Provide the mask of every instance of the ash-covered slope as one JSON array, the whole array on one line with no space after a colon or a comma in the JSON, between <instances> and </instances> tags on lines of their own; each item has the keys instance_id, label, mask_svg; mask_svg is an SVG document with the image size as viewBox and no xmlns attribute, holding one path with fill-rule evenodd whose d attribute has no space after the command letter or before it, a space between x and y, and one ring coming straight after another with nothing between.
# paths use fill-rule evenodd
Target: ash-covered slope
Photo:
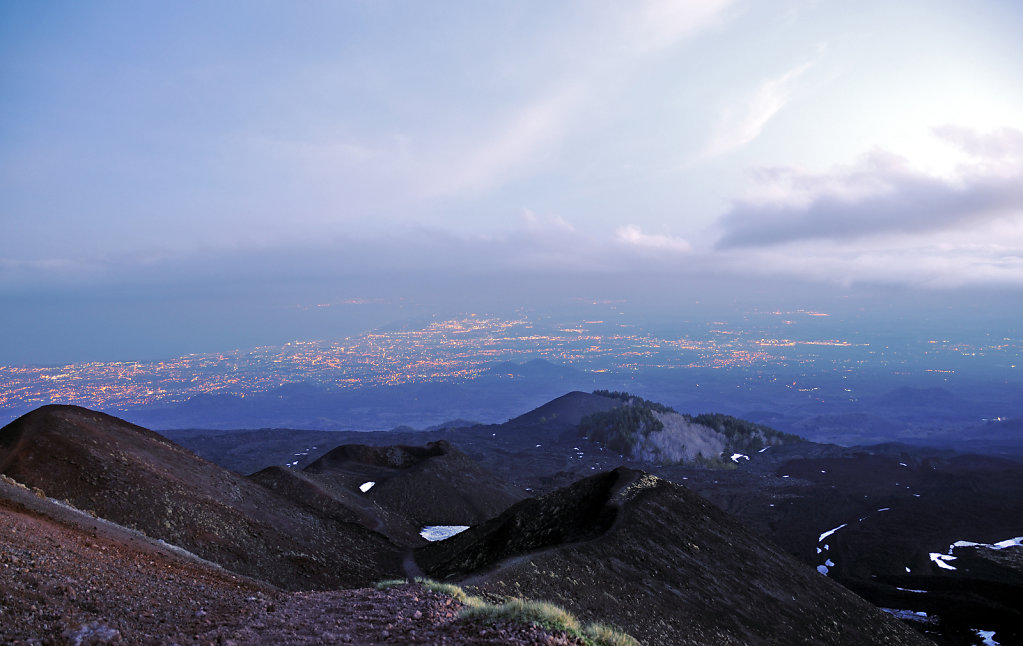
<instances>
[{"instance_id":1,"label":"ash-covered slope","mask_svg":"<svg viewBox=\"0 0 1023 646\"><path fill-rule=\"evenodd\" d=\"M357 496L382 509L383 530L396 536L410 533L415 534L425 525L474 525L493 517L524 496L509 487L447 441L442 440L419 446L392 446L378 447L354 444L338 446L303 469L303 475L340 496Z\"/></svg>"},{"instance_id":2,"label":"ash-covered slope","mask_svg":"<svg viewBox=\"0 0 1023 646\"><path fill-rule=\"evenodd\" d=\"M0 644L235 644L239 646L278 646L282 644L380 644L469 646L496 642L480 636L482 630L508 644L581 646L581 641L563 639L543 629L526 624L492 623L483 626L457 619L460 603L448 596L411 584L380 590L372 588L289 593L231 573L170 546L40 496L0 476Z\"/></svg>"},{"instance_id":3,"label":"ash-covered slope","mask_svg":"<svg viewBox=\"0 0 1023 646\"><path fill-rule=\"evenodd\" d=\"M649 645L728 644L889 644L908 645L929 643L896 620L752 534L714 506L683 487L637 471L621 468L587 478L537 499L523 500L488 522L449 539L416 550L417 564L432 577L456 579L483 592L544 598L562 604L583 617L616 624Z\"/></svg>"},{"instance_id":4,"label":"ash-covered slope","mask_svg":"<svg viewBox=\"0 0 1023 646\"><path fill-rule=\"evenodd\" d=\"M365 586L386 574L400 572L401 551L385 537L365 527L356 513L340 507L321 509L298 505L262 486L204 460L152 432L107 415L72 406L48 406L29 413L0 430L0 472L110 520L183 547L226 568L291 589Z\"/></svg>"}]
</instances>

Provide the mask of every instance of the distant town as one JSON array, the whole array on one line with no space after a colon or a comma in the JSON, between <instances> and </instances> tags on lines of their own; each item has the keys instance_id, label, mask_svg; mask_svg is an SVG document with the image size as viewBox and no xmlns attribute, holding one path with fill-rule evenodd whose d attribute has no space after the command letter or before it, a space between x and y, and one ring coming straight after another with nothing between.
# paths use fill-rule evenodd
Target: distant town
<instances>
[{"instance_id":1,"label":"distant town","mask_svg":"<svg viewBox=\"0 0 1023 646\"><path fill-rule=\"evenodd\" d=\"M870 369L953 374L971 361L1013 369L1023 353L1023 340L1006 338L968 343L951 339L925 339L901 348L860 339L818 338L808 334L798 321L828 316L817 311L759 313L756 321L744 320L740 326L718 321L706 325L705 329L675 334L655 333L615 321L591 320L566 325L534 320L525 315L509 318L471 314L418 327L380 330L333 341L305 341L211 354L191 354L163 361L77 363L60 366L0 366L0 409L22 409L50 403L65 403L105 409L176 403L201 394L228 393L240 396L271 390L286 384L303 382L342 389L423 382L470 380L502 363L542 359L593 373L638 371L662 368L745 368L761 371L794 371L842 373ZM791 387L812 391L813 383L800 383Z\"/></svg>"}]
</instances>

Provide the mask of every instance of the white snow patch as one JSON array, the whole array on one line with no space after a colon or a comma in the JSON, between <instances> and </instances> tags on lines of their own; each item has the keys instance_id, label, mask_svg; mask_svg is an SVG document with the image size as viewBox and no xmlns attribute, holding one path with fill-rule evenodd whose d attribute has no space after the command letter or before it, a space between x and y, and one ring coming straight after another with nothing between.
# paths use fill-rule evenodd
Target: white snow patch
<instances>
[{"instance_id":1,"label":"white snow patch","mask_svg":"<svg viewBox=\"0 0 1023 646\"><path fill-rule=\"evenodd\" d=\"M957 541L950 546L948 553L952 554L953 549L957 547L981 547L989 549L998 550L1005 549L1011 547L1023 545L1023 536L1020 536L991 544L987 544L968 541Z\"/></svg>"},{"instance_id":2,"label":"white snow patch","mask_svg":"<svg viewBox=\"0 0 1023 646\"><path fill-rule=\"evenodd\" d=\"M900 462L898 464L903 467L908 467L908 465L906 463Z\"/></svg>"},{"instance_id":3,"label":"white snow patch","mask_svg":"<svg viewBox=\"0 0 1023 646\"><path fill-rule=\"evenodd\" d=\"M911 569L907 566L905 568L905 572L907 573L911 573Z\"/></svg>"},{"instance_id":4,"label":"white snow patch","mask_svg":"<svg viewBox=\"0 0 1023 646\"><path fill-rule=\"evenodd\" d=\"M886 508L881 508L876 511L878 512L883 512L888 511L892 508L888 507L884 507Z\"/></svg>"},{"instance_id":5,"label":"white snow patch","mask_svg":"<svg viewBox=\"0 0 1023 646\"><path fill-rule=\"evenodd\" d=\"M947 555L939 553L930 553L929 555L932 562L933 562L940 568L955 571L957 568L948 564L948 561L955 560L957 557Z\"/></svg>"},{"instance_id":6,"label":"white snow patch","mask_svg":"<svg viewBox=\"0 0 1023 646\"><path fill-rule=\"evenodd\" d=\"M974 629L974 631L981 640L984 646L1000 646L999 642L995 641L993 637L994 637L995 631L987 631L978 629Z\"/></svg>"},{"instance_id":7,"label":"white snow patch","mask_svg":"<svg viewBox=\"0 0 1023 646\"><path fill-rule=\"evenodd\" d=\"M371 489L376 483L373 481L367 481L360 485L359 489L364 493Z\"/></svg>"},{"instance_id":8,"label":"white snow patch","mask_svg":"<svg viewBox=\"0 0 1023 646\"><path fill-rule=\"evenodd\" d=\"M928 591L924 590L909 589L898 587L896 587L897 590L906 592L919 593L925 593Z\"/></svg>"},{"instance_id":9,"label":"white snow patch","mask_svg":"<svg viewBox=\"0 0 1023 646\"><path fill-rule=\"evenodd\" d=\"M819 554L822 552L822 549L819 547L816 548L816 553Z\"/></svg>"},{"instance_id":10,"label":"white snow patch","mask_svg":"<svg viewBox=\"0 0 1023 646\"><path fill-rule=\"evenodd\" d=\"M818 565L817 567L817 571L821 574L827 576L828 574L828 567L824 565Z\"/></svg>"},{"instance_id":11,"label":"white snow patch","mask_svg":"<svg viewBox=\"0 0 1023 646\"><path fill-rule=\"evenodd\" d=\"M469 529L469 526L454 525L452 526L426 526L421 529L420 534L423 538L431 542L443 540L451 537Z\"/></svg>"},{"instance_id":12,"label":"white snow patch","mask_svg":"<svg viewBox=\"0 0 1023 646\"><path fill-rule=\"evenodd\" d=\"M738 463L739 459L745 458L747 461L750 459L748 455L746 455L739 453L733 453L730 457L733 462Z\"/></svg>"},{"instance_id":13,"label":"white snow patch","mask_svg":"<svg viewBox=\"0 0 1023 646\"><path fill-rule=\"evenodd\" d=\"M924 623L932 623L926 612L920 611L914 612L909 610L888 608L882 607L880 609L901 619L914 621Z\"/></svg>"},{"instance_id":14,"label":"white snow patch","mask_svg":"<svg viewBox=\"0 0 1023 646\"><path fill-rule=\"evenodd\" d=\"M759 450L758 453L762 453L768 450L771 447L767 446L769 447L765 447Z\"/></svg>"},{"instance_id":15,"label":"white snow patch","mask_svg":"<svg viewBox=\"0 0 1023 646\"><path fill-rule=\"evenodd\" d=\"M848 525L844 522L843 524L833 529L827 531L823 533L819 537L818 542L822 542L826 538L841 529Z\"/></svg>"},{"instance_id":16,"label":"white snow patch","mask_svg":"<svg viewBox=\"0 0 1023 646\"><path fill-rule=\"evenodd\" d=\"M825 565L829 567L835 567L835 564L830 558L826 560L824 564Z\"/></svg>"}]
</instances>

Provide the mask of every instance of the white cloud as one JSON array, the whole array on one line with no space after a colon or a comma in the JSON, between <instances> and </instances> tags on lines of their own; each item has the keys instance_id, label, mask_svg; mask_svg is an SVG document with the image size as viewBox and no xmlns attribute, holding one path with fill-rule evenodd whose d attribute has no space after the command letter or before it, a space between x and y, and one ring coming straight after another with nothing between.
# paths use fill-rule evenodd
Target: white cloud
<instances>
[{"instance_id":1,"label":"white cloud","mask_svg":"<svg viewBox=\"0 0 1023 646\"><path fill-rule=\"evenodd\" d=\"M933 289L985 286L1002 286L1023 287L1023 224L1008 222L991 222L968 233L936 232L916 239L910 243L903 239L857 245L833 241L798 242L781 247L740 249L717 252L714 258L720 269L736 275L777 276L807 281L839 284L845 286L871 284L912 286Z\"/></svg>"},{"instance_id":2,"label":"white cloud","mask_svg":"<svg viewBox=\"0 0 1023 646\"><path fill-rule=\"evenodd\" d=\"M764 81L753 94L740 104L727 108L722 112L712 135L703 152L702 157L715 157L729 153L755 140L761 133L769 121L789 102L798 79L811 67L812 63L805 63L789 71L780 77Z\"/></svg>"},{"instance_id":3,"label":"white cloud","mask_svg":"<svg viewBox=\"0 0 1023 646\"><path fill-rule=\"evenodd\" d=\"M1005 129L985 134L960 128L944 127L938 133L961 148L967 155L953 177L931 175L911 166L905 159L883 152L873 152L854 165L835 168L825 173L812 173L789 168L761 170L756 176L761 183L754 194L739 202L719 219L721 234L714 257L722 268L734 273L753 272L844 284L881 283L937 288L984 285L1023 286L1023 132Z\"/></svg>"},{"instance_id":4,"label":"white cloud","mask_svg":"<svg viewBox=\"0 0 1023 646\"><path fill-rule=\"evenodd\" d=\"M633 224L619 228L616 232L615 238L619 242L629 246L684 253L692 250L691 244L686 240L682 238L660 234L646 234L638 227Z\"/></svg>"}]
</instances>

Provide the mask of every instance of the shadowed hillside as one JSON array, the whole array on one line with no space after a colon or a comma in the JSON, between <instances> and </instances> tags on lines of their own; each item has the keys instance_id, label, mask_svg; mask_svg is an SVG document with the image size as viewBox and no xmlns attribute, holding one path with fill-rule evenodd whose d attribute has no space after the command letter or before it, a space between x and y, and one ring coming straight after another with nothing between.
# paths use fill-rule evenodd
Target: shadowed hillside
<instances>
[{"instance_id":1,"label":"shadowed hillside","mask_svg":"<svg viewBox=\"0 0 1023 646\"><path fill-rule=\"evenodd\" d=\"M599 474L539 498L520 502L490 521L447 540L416 550L417 563L434 577L456 579L474 590L495 594L528 594L564 605L582 617L611 621L649 645L726 644L927 644L925 639L833 582L746 531L731 518L685 488L637 471L622 468Z\"/></svg>"},{"instance_id":2,"label":"shadowed hillside","mask_svg":"<svg viewBox=\"0 0 1023 646\"><path fill-rule=\"evenodd\" d=\"M24 416L0 430L0 473L108 519L178 545L234 571L266 580L286 588L350 587L369 584L386 572L400 572L400 551L383 536L365 527L355 513L339 506L318 509L297 505L260 485L206 461L150 431L110 416L71 406L47 406Z\"/></svg>"}]
</instances>

